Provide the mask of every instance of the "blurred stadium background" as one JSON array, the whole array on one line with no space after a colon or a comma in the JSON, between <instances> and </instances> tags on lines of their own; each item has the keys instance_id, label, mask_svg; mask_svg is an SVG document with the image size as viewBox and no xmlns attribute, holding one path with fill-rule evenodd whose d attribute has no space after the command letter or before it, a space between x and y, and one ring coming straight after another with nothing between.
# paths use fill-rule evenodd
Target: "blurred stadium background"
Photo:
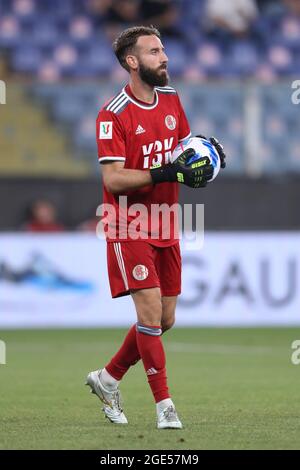
<instances>
[{"instance_id":1,"label":"blurred stadium background","mask_svg":"<svg viewBox=\"0 0 300 470\"><path fill-rule=\"evenodd\" d=\"M139 24L153 24L160 29L168 56L171 85L178 89L193 132L216 136L224 145L228 158L227 170L205 191L181 190L181 203L205 203L205 250L195 253L183 251L184 274L182 295L178 307L177 321L179 326L300 326L300 210L300 104L292 101L293 83L300 80L300 2L296 0L35 0L0 0L0 79L6 84L6 102L0 105L0 339L7 339L8 354L17 370L26 370L25 387L21 416L28 420L26 401L42 369L37 354L47 363L53 376L65 373L77 351L79 335L73 343L68 335L64 349L62 336L44 332L45 344L33 333L7 332L9 328L127 326L135 319L130 299L110 300L106 270L105 246L95 235L97 206L102 202L101 174L98 167L95 138L95 120L99 109L106 99L115 94L128 79L112 54L111 42L124 27ZM216 333L198 334L205 351L193 346L197 341L196 330L174 335L183 357L193 357L195 370L200 356L207 362L206 393L203 404L231 419L236 405L244 409L247 395L243 382L258 400L248 415L260 416L267 428L263 435L252 428L253 441L243 434L236 446L290 447L284 439L284 424L271 417L268 429L268 415L258 406L260 396L269 397L278 376L282 377L274 409L284 412L285 385L295 389L292 375L285 376L292 340L297 339L297 329L286 330L284 334L251 330L233 332L215 329ZM215 370L225 389L229 364L214 360L214 353L240 359L239 378L232 378L237 394L231 397L232 408L224 411L221 396L218 403L210 397L209 385L218 389L218 380L210 376L209 364ZM92 354L97 367L97 340L92 332L90 338L86 332L81 345L80 373L89 370ZM14 442L14 428L8 428L7 440L2 440L2 447L33 447L38 440L36 429L33 440ZM105 346L100 353L111 352L111 339L101 330L99 336ZM60 445L41 433L40 447ZM76 442L64 441L63 428L55 428L65 446L76 446ZM60 355L56 364L47 362L48 352ZM271 424L283 431L273 442ZM83 399L76 404L86 413L90 412ZM14 370L8 367L0 373L9 379ZM248 384L243 366L247 361L251 380ZM155 445L171 448L174 443L162 440ZM7 424L14 413L8 412L11 402L7 401ZM288 431L295 431L295 447L297 434L290 421ZM9 385L7 397L16 393ZM21 348L26 362L19 362ZM39 403L40 419L46 419ZM209 440L201 443L205 448L212 445ZM177 347L170 343L171 357ZM191 349L183 349L192 341Z\"/></svg>"}]
</instances>

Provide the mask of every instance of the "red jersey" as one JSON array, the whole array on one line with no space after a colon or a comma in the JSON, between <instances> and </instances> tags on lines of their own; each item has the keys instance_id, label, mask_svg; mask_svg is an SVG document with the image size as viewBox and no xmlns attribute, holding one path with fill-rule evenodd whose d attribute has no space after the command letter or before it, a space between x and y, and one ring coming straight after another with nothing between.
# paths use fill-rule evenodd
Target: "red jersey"
<instances>
[{"instance_id":1,"label":"red jersey","mask_svg":"<svg viewBox=\"0 0 300 470\"><path fill-rule=\"evenodd\" d=\"M148 170L157 164L165 165L169 163L171 155L178 142L190 136L190 128L179 98L177 92L170 86L155 88L155 98L152 104L144 103L134 97L128 84L101 109L97 117L96 130L99 162L112 161L123 161L125 169L131 169ZM106 221L112 230L106 234L107 241L131 241L135 239L143 240L157 246L169 246L178 242L174 229L176 218L171 210L169 221L169 233L162 233L162 216L150 218L153 205L157 208L163 204L170 206L178 203L178 183L170 183L166 182L155 185L149 185L142 188L124 193L121 204L120 194L112 194L104 187L104 202L113 206L117 218L115 224L112 220L112 211L107 212ZM138 210L133 204L143 204L147 212L147 217Z\"/></svg>"}]
</instances>

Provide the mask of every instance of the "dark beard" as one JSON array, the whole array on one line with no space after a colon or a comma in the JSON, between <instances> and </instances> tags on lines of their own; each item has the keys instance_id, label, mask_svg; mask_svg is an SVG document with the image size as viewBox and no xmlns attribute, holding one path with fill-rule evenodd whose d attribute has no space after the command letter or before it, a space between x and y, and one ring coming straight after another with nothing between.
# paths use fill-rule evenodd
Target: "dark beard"
<instances>
[{"instance_id":1,"label":"dark beard","mask_svg":"<svg viewBox=\"0 0 300 470\"><path fill-rule=\"evenodd\" d=\"M146 67L141 63L139 65L139 74L142 81L153 87L158 86L165 86L169 83L169 78L168 73L160 75L159 75L157 71Z\"/></svg>"}]
</instances>

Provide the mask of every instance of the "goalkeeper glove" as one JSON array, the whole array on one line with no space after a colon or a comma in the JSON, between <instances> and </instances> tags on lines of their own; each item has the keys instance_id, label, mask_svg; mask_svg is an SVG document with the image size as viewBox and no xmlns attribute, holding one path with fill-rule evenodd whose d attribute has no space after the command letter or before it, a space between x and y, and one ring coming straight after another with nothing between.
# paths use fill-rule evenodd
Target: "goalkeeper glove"
<instances>
[{"instance_id":1,"label":"goalkeeper glove","mask_svg":"<svg viewBox=\"0 0 300 470\"><path fill-rule=\"evenodd\" d=\"M207 181L211 179L213 174L213 168L208 157L199 158L198 160L189 162L189 160L193 160L190 158L195 155L194 149L188 148L180 154L174 162L166 165L165 166L155 167L150 170L151 177L154 184L165 182L178 182L193 188L206 187Z\"/></svg>"},{"instance_id":2,"label":"goalkeeper glove","mask_svg":"<svg viewBox=\"0 0 300 470\"><path fill-rule=\"evenodd\" d=\"M226 166L226 155L224 151L223 147L220 143L215 137L210 137L208 140L206 136L200 135L196 135L196 137L201 138L202 138L211 142L211 143L216 149L219 155L221 163L221 168L223 168L223 170Z\"/></svg>"}]
</instances>

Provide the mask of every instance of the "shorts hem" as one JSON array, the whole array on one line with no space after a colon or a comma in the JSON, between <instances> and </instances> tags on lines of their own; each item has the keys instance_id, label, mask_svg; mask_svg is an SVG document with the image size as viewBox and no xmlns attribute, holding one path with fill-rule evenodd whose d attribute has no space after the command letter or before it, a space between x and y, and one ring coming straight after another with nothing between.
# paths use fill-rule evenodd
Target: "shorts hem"
<instances>
[{"instance_id":1,"label":"shorts hem","mask_svg":"<svg viewBox=\"0 0 300 470\"><path fill-rule=\"evenodd\" d=\"M141 287L135 287L137 286L131 287L127 290L118 291L117 293L113 294L111 294L112 298L116 298L125 296L130 295L130 291L133 290L135 290L148 289L156 287L160 288L160 285L156 284L153 284L149 285Z\"/></svg>"},{"instance_id":2,"label":"shorts hem","mask_svg":"<svg viewBox=\"0 0 300 470\"><path fill-rule=\"evenodd\" d=\"M161 295L163 296L161 297L166 296L177 296L181 294L181 291L163 291Z\"/></svg>"}]
</instances>

